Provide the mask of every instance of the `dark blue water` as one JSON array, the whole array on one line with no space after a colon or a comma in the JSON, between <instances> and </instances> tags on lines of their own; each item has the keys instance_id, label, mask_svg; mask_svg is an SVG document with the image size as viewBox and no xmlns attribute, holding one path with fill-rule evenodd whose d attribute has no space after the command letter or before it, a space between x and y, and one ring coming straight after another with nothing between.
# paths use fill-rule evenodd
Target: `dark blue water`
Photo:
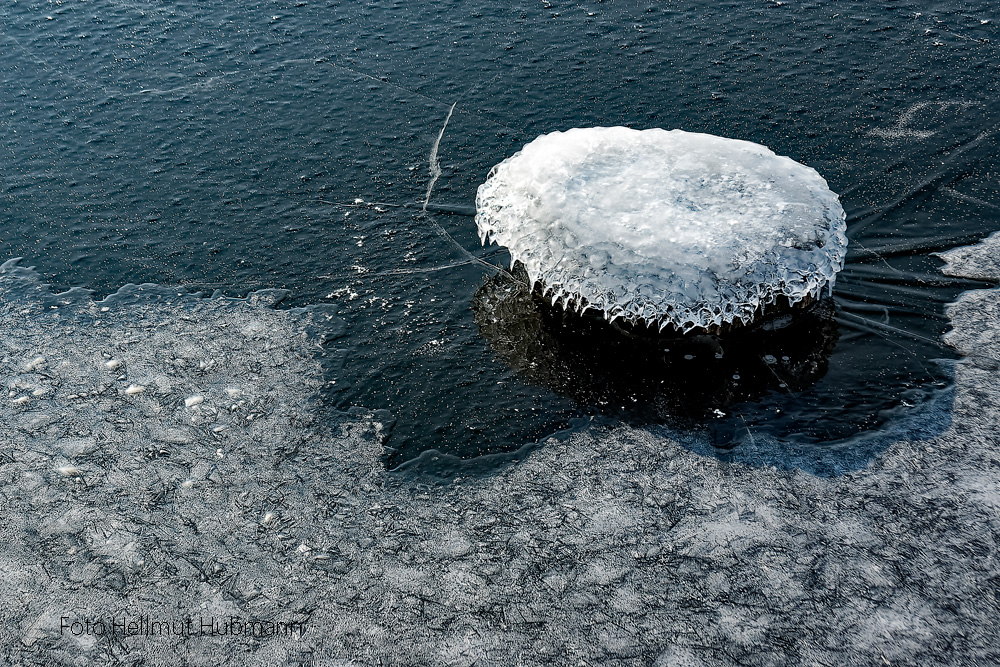
<instances>
[{"instance_id":1,"label":"dark blue water","mask_svg":"<svg viewBox=\"0 0 1000 667\"><path fill-rule=\"evenodd\" d=\"M337 303L349 333L337 341L329 400L336 407L386 408L395 415L392 466L433 448L465 457L517 448L585 416L670 422L685 391L648 389L657 379L640 371L630 394L630 366L578 361L589 347L545 313L518 311L545 345L520 349L505 337L519 326L482 331L474 307L494 274L467 253L504 265L506 255L479 247L471 215L475 191L490 167L541 133L577 126L677 127L755 141L817 169L842 196L853 246L827 324L813 328L820 354L801 352L816 367L791 374L809 381L790 388L763 382L754 391L726 386L727 399L701 405L760 429L825 445L874 428L918 405L948 374L932 360L950 356L939 342L946 325L941 306L971 284L942 277L932 252L973 240L1000 227L998 49L1000 18L987 2L782 3L762 1L645 3L324 2L32 2L23 0L0 8L0 235L3 258L22 256L58 287L85 286L106 294L127 283L155 282L236 295L267 287L291 289L290 305ZM425 213L430 153L453 104L455 109L439 145L440 173ZM715 356L690 371L668 364L670 376L706 373ZM623 354L630 361L645 359L642 345ZM548 371L530 373L533 353ZM751 362L762 351L740 342Z\"/></svg>"}]
</instances>

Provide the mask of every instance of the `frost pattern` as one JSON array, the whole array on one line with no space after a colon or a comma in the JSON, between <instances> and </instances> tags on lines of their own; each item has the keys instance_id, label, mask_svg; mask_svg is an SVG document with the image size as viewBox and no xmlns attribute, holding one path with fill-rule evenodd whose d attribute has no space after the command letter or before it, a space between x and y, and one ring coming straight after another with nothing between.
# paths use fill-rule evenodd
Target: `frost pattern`
<instances>
[{"instance_id":1,"label":"frost pattern","mask_svg":"<svg viewBox=\"0 0 1000 667\"><path fill-rule=\"evenodd\" d=\"M996 426L1000 421L1000 300L997 289L969 291L947 310L954 328L948 341L967 356L956 364L955 389L887 439L871 461L852 448L829 450L827 477L795 469L799 455L781 456L765 435L732 451L729 461L692 452L712 448L700 437L678 439L670 431L596 425L552 438L491 474L457 474L449 483L386 473L381 463L390 418L360 409L335 419L318 400L325 381L318 334L335 335L346 329L328 310L274 310L277 293L256 293L248 299L199 299L162 286L130 286L100 302L81 290L55 295L29 270L9 264L0 267L0 376L9 394L0 401L0 468L4 511L0 534L0 665L107 665L256 667L265 665L510 666L595 665L614 667L680 666L885 665L997 665L1000 624L1000 450ZM250 618L306 623L303 636L74 635L61 629L62 618L134 618L140 614L158 620Z\"/></svg>"},{"instance_id":2,"label":"frost pattern","mask_svg":"<svg viewBox=\"0 0 1000 667\"><path fill-rule=\"evenodd\" d=\"M665 327L672 325L683 331L753 320L762 309L784 297L794 304L831 286L846 254L845 215L837 196L816 171L755 143L675 130L600 127L572 129L541 136L493 168L477 193L477 225L481 241L507 246L514 261L523 262L532 283L539 282L554 304L602 310L607 319Z\"/></svg>"}]
</instances>

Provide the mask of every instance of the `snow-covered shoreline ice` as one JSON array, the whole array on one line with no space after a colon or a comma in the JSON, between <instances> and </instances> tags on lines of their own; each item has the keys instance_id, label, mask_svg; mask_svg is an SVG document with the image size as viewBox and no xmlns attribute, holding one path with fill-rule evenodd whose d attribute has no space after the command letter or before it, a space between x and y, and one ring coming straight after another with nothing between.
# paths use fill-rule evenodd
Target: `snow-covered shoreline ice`
<instances>
[{"instance_id":1,"label":"snow-covered shoreline ice","mask_svg":"<svg viewBox=\"0 0 1000 667\"><path fill-rule=\"evenodd\" d=\"M998 541L1000 537L1000 382L996 377L1000 315L997 289L966 292L948 311L955 325L947 340L968 356L955 365L955 388L891 437L884 452L866 468L835 477L699 455L664 432L623 427L589 429L547 441L516 464L440 486L418 477L387 475L381 465L384 416L363 411L337 420L325 414L317 398L323 378L313 314L272 308L271 293L244 300L171 297L168 288L134 287L101 303L81 292L55 296L30 272L8 263L0 273L3 378L7 391L0 420L2 478L0 660L7 664L77 664L582 665L988 664L999 659ZM123 615L164 619L236 616L306 624L302 637L74 636L60 630L61 619ZM962 252L962 261L984 265L990 242Z\"/></svg>"}]
</instances>

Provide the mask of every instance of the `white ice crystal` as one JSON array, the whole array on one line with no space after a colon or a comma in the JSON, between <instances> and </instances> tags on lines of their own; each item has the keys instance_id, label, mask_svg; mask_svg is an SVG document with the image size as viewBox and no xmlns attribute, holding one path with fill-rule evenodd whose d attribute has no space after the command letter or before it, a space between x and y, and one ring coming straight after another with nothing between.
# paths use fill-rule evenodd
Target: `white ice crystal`
<instances>
[{"instance_id":1,"label":"white ice crystal","mask_svg":"<svg viewBox=\"0 0 1000 667\"><path fill-rule=\"evenodd\" d=\"M476 221L481 240L507 246L513 260L522 262L532 283L539 282L554 303L601 310L607 318L664 327L671 325L683 331L753 320L764 308L784 297L792 305L832 284L846 254L845 215L836 195L816 171L755 143L675 130L599 127L570 129L541 136L492 169L486 182L478 188Z\"/></svg>"}]
</instances>

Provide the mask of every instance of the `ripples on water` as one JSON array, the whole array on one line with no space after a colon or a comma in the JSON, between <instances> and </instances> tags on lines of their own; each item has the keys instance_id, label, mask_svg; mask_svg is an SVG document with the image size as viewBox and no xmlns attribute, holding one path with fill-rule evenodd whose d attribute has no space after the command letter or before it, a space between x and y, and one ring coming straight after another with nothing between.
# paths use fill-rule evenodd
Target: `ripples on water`
<instances>
[{"instance_id":1,"label":"ripples on water","mask_svg":"<svg viewBox=\"0 0 1000 667\"><path fill-rule=\"evenodd\" d=\"M396 417L391 466L433 449L461 456L513 450L587 415L645 421L725 417L712 425L729 445L757 429L813 441L849 438L912 408L946 380L943 304L975 283L942 277L932 253L1000 229L997 154L997 29L987 3L941 3L932 12L913 3L860 7L856 4L703 3L625 8L605 3L494 5L480 2L400 8L337 3L174 3L163 5L96 0L86 3L18 2L2 9L0 104L4 165L0 232L7 256L23 256L59 287L83 285L108 294L124 283L152 282L238 295L264 287L292 289L291 305L334 303L348 322L347 336L335 342L328 397L338 407L388 408ZM505 254L479 247L470 213L476 187L492 166L541 133L590 124L678 128L756 141L817 169L842 196L852 248L827 313L790 341L742 342L746 366L735 370L711 356L653 358L646 342L632 347L590 325L567 332L561 319L514 295L508 320L482 319L483 305L509 288L469 254L506 266ZM807 364L788 376L801 382L772 385L766 355ZM588 355L588 336L596 337L629 364ZM439 172L426 211L431 147L438 142ZM686 376L699 378L699 392L687 393ZM714 350L711 340L684 344ZM791 354L763 350L790 344Z\"/></svg>"}]
</instances>

